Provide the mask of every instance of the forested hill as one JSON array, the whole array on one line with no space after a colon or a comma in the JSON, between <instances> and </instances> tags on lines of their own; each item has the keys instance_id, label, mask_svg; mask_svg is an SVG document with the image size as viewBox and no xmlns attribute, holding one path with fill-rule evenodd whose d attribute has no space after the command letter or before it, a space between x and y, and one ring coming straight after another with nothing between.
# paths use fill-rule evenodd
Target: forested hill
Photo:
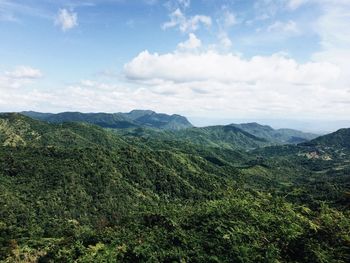
<instances>
[{"instance_id":1,"label":"forested hill","mask_svg":"<svg viewBox=\"0 0 350 263\"><path fill-rule=\"evenodd\" d=\"M103 128L85 123L73 123L51 124L33 119L17 113L6 113L4 114L0 114L0 145L5 146L18 147L22 146L39 147L47 147L51 146L60 147L85 147L98 145L110 148L115 148L126 144L123 140L113 133L107 133Z\"/></svg>"},{"instance_id":2,"label":"forested hill","mask_svg":"<svg viewBox=\"0 0 350 263\"><path fill-rule=\"evenodd\" d=\"M334 148L340 148L340 149L344 148L350 150L350 128L345 128L337 131L333 133L327 135L321 136L309 142L303 144L303 145L316 146L320 146Z\"/></svg>"},{"instance_id":3,"label":"forested hill","mask_svg":"<svg viewBox=\"0 0 350 263\"><path fill-rule=\"evenodd\" d=\"M56 114L35 112L30 111L22 112L22 114L38 120L43 120L52 123L77 122L84 122L94 124L104 128L109 128L118 130L122 134L128 133L137 136L157 136L161 139L172 140L184 140L199 144L205 144L213 146L225 146L231 148L241 148L250 149L263 146L279 144L296 144L308 141L317 137L317 135L303 132L291 129L274 129L269 126L256 123L248 123L200 127L194 127L185 117L176 114L170 115L157 113L149 110L134 110L128 113L93 113L65 112ZM160 133L148 129L158 129L171 132Z\"/></svg>"},{"instance_id":4,"label":"forested hill","mask_svg":"<svg viewBox=\"0 0 350 263\"><path fill-rule=\"evenodd\" d=\"M304 132L292 129L274 129L267 125L261 125L257 123L243 123L241 124L231 124L232 126L237 127L249 133L258 137L263 138L271 142L282 144L296 144L311 140L319 136L319 135Z\"/></svg>"},{"instance_id":5,"label":"forested hill","mask_svg":"<svg viewBox=\"0 0 350 263\"><path fill-rule=\"evenodd\" d=\"M115 132L123 136L129 137L149 139L153 140L172 141L176 141L180 143L189 143L209 147L220 147L232 149L243 149L247 150L272 144L272 142L262 138L257 137L241 129L230 125L226 126L222 125L217 125L219 126L196 127L174 131L162 131L162 132L152 129L143 128L129 129L123 129L115 130Z\"/></svg>"},{"instance_id":6,"label":"forested hill","mask_svg":"<svg viewBox=\"0 0 350 263\"><path fill-rule=\"evenodd\" d=\"M261 147L260 152L235 149L225 146L234 134L263 143L265 139L258 138L235 127L218 126L207 132L214 144L186 141L166 140L162 137L153 135L157 133L165 134L174 132L155 129L123 129L125 134L86 123L50 123L32 119L27 116L12 114L0 114L0 262L228 262L349 262L350 218L349 205L349 156L346 151L339 159L314 159L298 150L313 147L299 145L275 146L276 155L266 154ZM146 131L148 137L126 134ZM204 135L201 131L191 138ZM220 144L220 138L226 138Z\"/></svg>"},{"instance_id":7,"label":"forested hill","mask_svg":"<svg viewBox=\"0 0 350 263\"><path fill-rule=\"evenodd\" d=\"M105 128L115 128L146 127L168 130L178 130L192 127L192 125L185 117L175 114L169 115L147 110L134 110L128 113L91 113L69 112L65 112L56 114L35 112L31 111L21 112L21 114L37 119L46 121L51 123L74 122L85 122L95 124Z\"/></svg>"}]
</instances>

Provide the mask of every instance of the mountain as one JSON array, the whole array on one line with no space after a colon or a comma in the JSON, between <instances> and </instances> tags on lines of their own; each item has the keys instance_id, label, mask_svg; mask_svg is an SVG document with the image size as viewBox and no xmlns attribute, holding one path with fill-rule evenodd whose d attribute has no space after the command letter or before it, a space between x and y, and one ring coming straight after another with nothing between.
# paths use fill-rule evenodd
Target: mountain
<instances>
[{"instance_id":1,"label":"mountain","mask_svg":"<svg viewBox=\"0 0 350 263\"><path fill-rule=\"evenodd\" d=\"M350 128L346 128L348 129L341 129L335 132L322 136L301 145L310 146L318 146L339 149L346 148L344 149L350 150Z\"/></svg>"},{"instance_id":2,"label":"mountain","mask_svg":"<svg viewBox=\"0 0 350 263\"><path fill-rule=\"evenodd\" d=\"M52 123L37 120L15 113L0 114L0 262L228 262L348 262L350 255L348 248L350 223L348 204L349 174L345 163L333 170L329 165L334 161L314 160L291 151L279 152L275 156L265 155L261 148L255 150L260 152L233 149L231 141L245 142L247 148L267 142L234 126L219 126L171 131L143 127L113 130L86 123ZM183 135L181 140L167 140L162 136L172 136L178 133ZM277 150L283 148L308 148L300 145L273 146Z\"/></svg>"},{"instance_id":3,"label":"mountain","mask_svg":"<svg viewBox=\"0 0 350 263\"><path fill-rule=\"evenodd\" d=\"M132 120L139 125L144 126L162 129L169 130L179 130L189 128L193 126L185 117L176 114L170 115L159 113L153 111L147 110L134 110L130 112L123 115Z\"/></svg>"},{"instance_id":4,"label":"mountain","mask_svg":"<svg viewBox=\"0 0 350 263\"><path fill-rule=\"evenodd\" d=\"M32 111L24 111L22 112L21 113L21 114L35 119L44 120L48 118L50 116L54 114L50 113L44 113Z\"/></svg>"},{"instance_id":5,"label":"mountain","mask_svg":"<svg viewBox=\"0 0 350 263\"><path fill-rule=\"evenodd\" d=\"M106 128L120 128L143 127L148 127L167 130L177 130L192 127L192 124L184 117L176 114L172 115L162 114L146 110L135 110L128 113L90 113L70 112L66 112L55 114L40 113L31 111L22 112L22 114L33 118L46 121L51 123L74 122L85 122L97 125Z\"/></svg>"},{"instance_id":6,"label":"mountain","mask_svg":"<svg viewBox=\"0 0 350 263\"><path fill-rule=\"evenodd\" d=\"M194 143L202 145L222 147L226 147L234 149L236 148L247 149L251 149L270 144L266 139L257 137L243 130L232 126L228 125L226 126L212 126L200 128L194 128L181 131L177 134L178 138Z\"/></svg>"},{"instance_id":7,"label":"mountain","mask_svg":"<svg viewBox=\"0 0 350 263\"><path fill-rule=\"evenodd\" d=\"M274 129L269 126L256 123L233 124L221 126L214 126L195 128L185 117L176 114L170 115L159 113L149 110L134 110L128 113L93 113L65 112L56 114L33 112L22 112L22 114L39 120L43 120L52 123L75 122L85 122L98 125L104 128L121 129L133 129L144 128L159 129L165 131L175 131L172 133L164 133L142 130L142 129L137 132L128 132L135 135L141 131L143 136L150 135L169 140L183 140L190 141L197 144L204 144L214 146L226 146L232 148L241 148L250 149L271 144L296 144L311 140L317 137L317 135L290 129Z\"/></svg>"},{"instance_id":8,"label":"mountain","mask_svg":"<svg viewBox=\"0 0 350 263\"><path fill-rule=\"evenodd\" d=\"M296 144L311 140L319 136L318 135L309 133L305 133L297 130L289 129L278 129L276 130L271 127L267 125L261 125L257 123L245 123L241 124L231 124L232 126L237 127L257 137L263 138L271 142L281 144Z\"/></svg>"},{"instance_id":9,"label":"mountain","mask_svg":"<svg viewBox=\"0 0 350 263\"><path fill-rule=\"evenodd\" d=\"M0 114L0 145L15 147L25 146L32 147L68 147L94 146L98 145L106 147L112 147L121 146L126 144L119 137L112 133L106 133L105 130L97 126L84 123L75 123L49 124L45 122L39 121L17 113L6 113L4 114Z\"/></svg>"},{"instance_id":10,"label":"mountain","mask_svg":"<svg viewBox=\"0 0 350 263\"><path fill-rule=\"evenodd\" d=\"M212 147L232 149L242 149L247 150L272 144L265 139L257 137L245 131L231 125L223 126L217 125L219 126L196 127L172 131L158 131L151 129L141 128L121 130L115 131L120 135L128 137L132 137L148 139L155 139L165 141L172 141L180 143L189 143L207 147Z\"/></svg>"},{"instance_id":11,"label":"mountain","mask_svg":"<svg viewBox=\"0 0 350 263\"><path fill-rule=\"evenodd\" d=\"M103 113L91 113L69 112L54 114L31 112L24 112L24 115L37 119L43 120L50 123L64 123L66 126L68 122L77 122L94 124L104 128L112 128L117 129L116 132L120 134L137 137L153 137L164 140L181 141L190 142L193 144L215 147L226 147L232 149L251 149L270 144L268 140L257 137L241 129L231 125L223 126L214 126L195 128L189 123L185 117L175 114L173 115L159 114L152 111L134 110L128 113L117 113L113 114Z\"/></svg>"}]
</instances>

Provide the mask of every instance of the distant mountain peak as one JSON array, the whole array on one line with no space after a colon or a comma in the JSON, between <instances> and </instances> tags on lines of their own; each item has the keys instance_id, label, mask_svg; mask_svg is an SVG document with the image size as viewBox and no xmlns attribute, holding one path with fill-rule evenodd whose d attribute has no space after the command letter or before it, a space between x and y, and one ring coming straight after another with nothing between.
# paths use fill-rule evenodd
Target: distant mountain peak
<instances>
[{"instance_id":1,"label":"distant mountain peak","mask_svg":"<svg viewBox=\"0 0 350 263\"><path fill-rule=\"evenodd\" d=\"M259 129L263 129L272 131L275 130L271 127L267 125L263 125L256 122L251 122L249 123L244 123L238 124L243 128L248 128ZM233 125L235 125L234 123Z\"/></svg>"},{"instance_id":2,"label":"distant mountain peak","mask_svg":"<svg viewBox=\"0 0 350 263\"><path fill-rule=\"evenodd\" d=\"M305 133L297 130L289 129L278 129L276 130L271 127L267 125L262 125L256 122L249 122L251 123L231 124L229 125L236 127L257 137L265 139L273 143L284 144L296 144L304 141L308 141L317 137L318 135L313 134L309 133Z\"/></svg>"},{"instance_id":3,"label":"distant mountain peak","mask_svg":"<svg viewBox=\"0 0 350 263\"><path fill-rule=\"evenodd\" d=\"M106 128L125 128L146 127L170 130L176 130L188 128L193 126L187 119L187 118L177 114L170 115L162 113L157 113L151 110L141 110L137 109L131 111L128 113L92 113L70 112L64 112L55 114L49 113L44 113L29 111L21 112L22 114L32 118L53 123L72 122L85 122L97 125Z\"/></svg>"}]
</instances>

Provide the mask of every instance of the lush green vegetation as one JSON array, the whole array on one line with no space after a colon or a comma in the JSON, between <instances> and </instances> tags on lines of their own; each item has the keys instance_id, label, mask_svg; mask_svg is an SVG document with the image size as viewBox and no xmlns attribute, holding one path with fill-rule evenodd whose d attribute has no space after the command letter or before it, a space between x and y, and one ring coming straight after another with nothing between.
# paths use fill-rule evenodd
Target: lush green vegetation
<instances>
[{"instance_id":1,"label":"lush green vegetation","mask_svg":"<svg viewBox=\"0 0 350 263\"><path fill-rule=\"evenodd\" d=\"M350 148L344 143L343 132L318 138L306 144L264 147L250 151L242 150L269 144L269 142L236 127L225 129L221 126L203 130L192 129L175 132L141 128L110 131L89 124L77 123L49 124L17 114L1 114L0 119L0 261L5 262L350 262Z\"/></svg>"},{"instance_id":2,"label":"lush green vegetation","mask_svg":"<svg viewBox=\"0 0 350 263\"><path fill-rule=\"evenodd\" d=\"M174 131L163 131L145 128L129 129L117 129L113 131L123 136L131 138L156 139L162 141L177 141L180 143L201 145L207 147L211 147L233 149L253 149L260 146L270 145L273 143L263 138L257 137L233 126L227 125L229 126L214 126L198 128L191 128Z\"/></svg>"},{"instance_id":3,"label":"lush green vegetation","mask_svg":"<svg viewBox=\"0 0 350 263\"><path fill-rule=\"evenodd\" d=\"M74 122L84 122L94 124L106 128L121 128L144 127L158 128L164 130L178 130L192 127L192 124L184 117L176 114L170 115L158 113L148 110L134 110L128 113L91 113L69 112L65 112L56 114L33 112L32 111L22 112L22 114L38 120L43 120L51 123Z\"/></svg>"},{"instance_id":4,"label":"lush green vegetation","mask_svg":"<svg viewBox=\"0 0 350 263\"><path fill-rule=\"evenodd\" d=\"M193 128L192 124L184 117L176 114L171 115L161 114L148 110L134 110L128 113L116 113L112 114L106 113L93 113L65 112L56 114L35 112L30 111L22 112L22 114L38 120L43 120L52 123L75 122L82 122L94 124L102 127L116 129L121 133L125 133L125 129L129 129L130 135L139 136L160 136L163 141L165 139L170 140L179 139L198 144L236 148L253 148L264 145L273 144L295 144L311 140L317 137L317 135L290 129L274 129L269 126L256 123L235 124L197 128Z\"/></svg>"},{"instance_id":5,"label":"lush green vegetation","mask_svg":"<svg viewBox=\"0 0 350 263\"><path fill-rule=\"evenodd\" d=\"M309 133L305 133L297 130L289 129L278 129L276 130L266 125L261 125L257 123L247 123L243 124L233 124L231 125L241 129L257 137L263 138L271 142L282 144L295 144L307 141L313 139L317 137L317 135Z\"/></svg>"}]
</instances>

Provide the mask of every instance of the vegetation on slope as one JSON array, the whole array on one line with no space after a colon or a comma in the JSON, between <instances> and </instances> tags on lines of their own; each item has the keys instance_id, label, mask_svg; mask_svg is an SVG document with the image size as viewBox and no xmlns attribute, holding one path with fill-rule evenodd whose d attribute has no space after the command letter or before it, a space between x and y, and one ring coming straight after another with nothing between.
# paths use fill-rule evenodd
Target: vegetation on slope
<instances>
[{"instance_id":1,"label":"vegetation on slope","mask_svg":"<svg viewBox=\"0 0 350 263\"><path fill-rule=\"evenodd\" d=\"M139 138L152 138L163 141L177 141L181 143L189 144L188 143L206 147L218 147L230 149L253 149L261 146L270 145L271 143L264 139L257 137L238 128L231 126L208 126L210 127L195 128L191 128L175 131L157 131L157 130L141 128L133 129L115 130L114 132L126 137L130 138L134 137Z\"/></svg>"},{"instance_id":2,"label":"vegetation on slope","mask_svg":"<svg viewBox=\"0 0 350 263\"><path fill-rule=\"evenodd\" d=\"M257 123L244 123L242 124L231 124L232 126L237 127L257 137L263 138L271 142L281 144L296 144L311 140L319 136L318 135L309 133L305 133L297 130L289 129L278 129L276 130L266 125L261 125Z\"/></svg>"},{"instance_id":3,"label":"vegetation on slope","mask_svg":"<svg viewBox=\"0 0 350 263\"><path fill-rule=\"evenodd\" d=\"M222 136L223 130L217 131L220 136L210 138L218 143L206 145L202 142L168 140L155 136L129 136L117 134L92 125L75 123L51 124L34 120L18 114L0 114L0 259L4 262L350 262L350 220L348 192L349 173L344 170L334 170L336 163L346 165L349 155L345 152L341 160L328 160L309 158L306 154L311 146L278 146L256 150L252 152L238 151L226 146L231 135Z\"/></svg>"},{"instance_id":4,"label":"vegetation on slope","mask_svg":"<svg viewBox=\"0 0 350 263\"><path fill-rule=\"evenodd\" d=\"M162 114L147 110L134 110L128 113L90 113L70 112L66 112L55 114L49 114L30 111L22 112L22 114L35 119L46 121L52 123L75 122L84 122L94 124L106 128L113 128L115 129L137 127L148 127L166 130L178 130L192 127L192 124L184 117L176 114L172 115Z\"/></svg>"}]
</instances>

